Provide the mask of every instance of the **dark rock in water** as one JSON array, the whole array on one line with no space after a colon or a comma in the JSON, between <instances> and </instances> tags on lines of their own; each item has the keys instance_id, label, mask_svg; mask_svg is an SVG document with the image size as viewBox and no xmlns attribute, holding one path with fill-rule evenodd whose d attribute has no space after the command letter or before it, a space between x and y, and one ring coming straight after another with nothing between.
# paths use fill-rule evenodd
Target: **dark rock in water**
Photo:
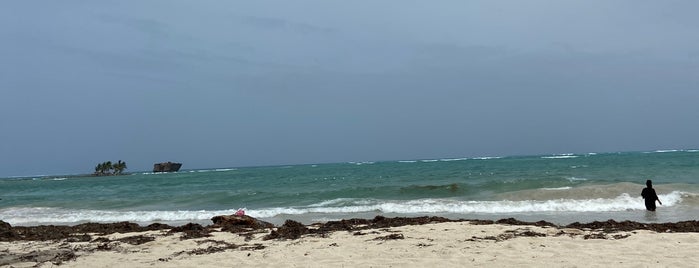
<instances>
[{"instance_id":1,"label":"dark rock in water","mask_svg":"<svg viewBox=\"0 0 699 268\"><path fill-rule=\"evenodd\" d=\"M158 163L154 164L153 172L178 172L182 165L181 163L166 162L162 162L164 163Z\"/></svg>"},{"instance_id":2,"label":"dark rock in water","mask_svg":"<svg viewBox=\"0 0 699 268\"><path fill-rule=\"evenodd\" d=\"M299 239L303 235L308 234L310 231L306 226L301 223L291 220L286 220L286 222L280 227L263 238L263 240L278 239Z\"/></svg>"},{"instance_id":3,"label":"dark rock in water","mask_svg":"<svg viewBox=\"0 0 699 268\"><path fill-rule=\"evenodd\" d=\"M258 219L245 215L223 215L211 218L214 224L212 227L218 227L222 228L222 231L239 232L253 230L272 228L275 226L270 223L258 220Z\"/></svg>"}]
</instances>

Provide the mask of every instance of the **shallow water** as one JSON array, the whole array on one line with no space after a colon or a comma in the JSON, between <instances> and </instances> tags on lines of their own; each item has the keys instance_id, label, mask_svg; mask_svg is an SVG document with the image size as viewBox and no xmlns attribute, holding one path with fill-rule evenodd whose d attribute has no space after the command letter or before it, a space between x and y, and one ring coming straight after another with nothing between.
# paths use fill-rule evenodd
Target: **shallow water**
<instances>
[{"instance_id":1,"label":"shallow water","mask_svg":"<svg viewBox=\"0 0 699 268\"><path fill-rule=\"evenodd\" d=\"M471 219L496 219L512 217L529 221L545 220L561 224L611 219L647 222L660 222L698 219L699 212L699 152L695 150L673 151L552 155L534 156L463 158L367 162L181 171L176 173L160 173L138 172L130 175L113 177L69 177L13 178L0 179L0 219L15 225L58 224L75 224L88 221L99 222L129 221L142 223L155 222L173 223L198 222L207 224L212 216L231 213L243 207L249 215L276 223L291 219L306 223L347 218L370 218L377 215L392 216L416 216L429 215ZM646 179L652 179L663 204L656 213L646 213L640 194Z\"/></svg>"}]
</instances>

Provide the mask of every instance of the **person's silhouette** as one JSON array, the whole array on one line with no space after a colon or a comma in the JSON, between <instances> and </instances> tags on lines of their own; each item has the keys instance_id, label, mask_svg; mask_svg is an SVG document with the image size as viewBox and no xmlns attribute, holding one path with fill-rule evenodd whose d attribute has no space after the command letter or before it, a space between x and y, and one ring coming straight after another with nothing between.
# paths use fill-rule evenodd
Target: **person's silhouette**
<instances>
[{"instance_id":1,"label":"person's silhouette","mask_svg":"<svg viewBox=\"0 0 699 268\"><path fill-rule=\"evenodd\" d=\"M641 195L645 200L645 206L648 211L655 211L656 207L655 201L657 200L660 205L662 205L662 203L659 199L655 191L652 187L652 181L647 179L646 183L647 187L643 189Z\"/></svg>"}]
</instances>

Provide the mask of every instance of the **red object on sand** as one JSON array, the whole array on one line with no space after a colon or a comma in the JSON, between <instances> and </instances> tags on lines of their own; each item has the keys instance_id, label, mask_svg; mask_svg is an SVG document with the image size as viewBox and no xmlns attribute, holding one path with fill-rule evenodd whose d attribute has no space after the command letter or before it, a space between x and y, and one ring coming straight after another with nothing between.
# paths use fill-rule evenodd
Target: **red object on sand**
<instances>
[{"instance_id":1,"label":"red object on sand","mask_svg":"<svg viewBox=\"0 0 699 268\"><path fill-rule=\"evenodd\" d=\"M245 215L245 211L242 209L240 209L236 211L235 215L238 216L243 216Z\"/></svg>"}]
</instances>

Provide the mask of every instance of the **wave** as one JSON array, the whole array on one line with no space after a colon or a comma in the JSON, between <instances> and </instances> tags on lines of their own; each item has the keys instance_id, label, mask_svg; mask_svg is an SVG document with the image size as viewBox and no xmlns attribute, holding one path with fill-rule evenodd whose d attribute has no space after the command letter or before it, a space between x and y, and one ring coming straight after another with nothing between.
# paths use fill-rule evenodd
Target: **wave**
<instances>
[{"instance_id":1,"label":"wave","mask_svg":"<svg viewBox=\"0 0 699 268\"><path fill-rule=\"evenodd\" d=\"M542 188L542 190L548 190L546 191L557 190L569 190L573 188L571 187L567 186L565 187L549 188Z\"/></svg>"},{"instance_id":2,"label":"wave","mask_svg":"<svg viewBox=\"0 0 699 268\"><path fill-rule=\"evenodd\" d=\"M543 159L563 159L578 158L579 156L572 154L561 154L557 155L547 156L540 157Z\"/></svg>"},{"instance_id":3,"label":"wave","mask_svg":"<svg viewBox=\"0 0 699 268\"><path fill-rule=\"evenodd\" d=\"M651 152L654 153L667 153L678 152L682 150L672 149L667 149L665 150L658 150Z\"/></svg>"},{"instance_id":4,"label":"wave","mask_svg":"<svg viewBox=\"0 0 699 268\"><path fill-rule=\"evenodd\" d=\"M487 160L496 159L500 159L503 157L476 157L471 159L478 160Z\"/></svg>"},{"instance_id":5,"label":"wave","mask_svg":"<svg viewBox=\"0 0 699 268\"><path fill-rule=\"evenodd\" d=\"M262 209L249 211L248 214L259 217L275 217L281 215L295 215L311 213L360 213L369 212L415 214L443 213L458 214L469 214L473 213L486 214L520 213L533 212L610 212L636 210L644 210L644 200L639 197L632 197L628 194L622 194L614 198L603 198L578 200L572 199L543 200L539 201L532 200L516 201L503 200L497 201L465 201L446 199L429 199L402 201L361 200L353 204L348 204L348 199L336 200L344 205L338 206L332 206L333 202L325 202L324 206L295 207ZM659 196L663 203L663 207L669 207L674 206L682 202L683 192L674 192L669 194Z\"/></svg>"},{"instance_id":6,"label":"wave","mask_svg":"<svg viewBox=\"0 0 699 268\"><path fill-rule=\"evenodd\" d=\"M131 175L162 175L178 173L179 172L144 172L140 173L134 173Z\"/></svg>"},{"instance_id":7,"label":"wave","mask_svg":"<svg viewBox=\"0 0 699 268\"><path fill-rule=\"evenodd\" d=\"M45 176L41 177L40 176L34 177L26 177L14 176L16 177L0 178L0 180L7 181L50 181L48 180L55 181L60 181L68 179L68 177Z\"/></svg>"},{"instance_id":8,"label":"wave","mask_svg":"<svg viewBox=\"0 0 699 268\"><path fill-rule=\"evenodd\" d=\"M585 178L571 177L566 177L566 180L570 181L571 183L577 181L586 181L589 179Z\"/></svg>"},{"instance_id":9,"label":"wave","mask_svg":"<svg viewBox=\"0 0 699 268\"><path fill-rule=\"evenodd\" d=\"M460 161L469 160L469 158L444 158L446 159L441 159L438 161L447 162L456 161Z\"/></svg>"},{"instance_id":10,"label":"wave","mask_svg":"<svg viewBox=\"0 0 699 268\"><path fill-rule=\"evenodd\" d=\"M631 197L627 192L613 198L575 199L529 200L513 201L509 200L487 201L471 201L448 199L390 200L343 198L334 199L320 202L306 206L246 209L246 214L258 218L270 218L288 215L321 214L372 213L426 214L444 213L455 214L469 214L473 213L488 214L550 212L612 212L638 210L644 210L643 198L637 197ZM0 210L0 218L13 225L54 224L75 224L85 222L118 222L122 221L141 222L176 222L188 221L195 222L208 220L214 216L234 214L238 209L220 210L136 211L96 210L82 210L40 207L15 207ZM663 203L663 207L672 207L684 203L686 199L693 199L687 205L694 206L699 198L697 194L676 191L659 196Z\"/></svg>"},{"instance_id":11,"label":"wave","mask_svg":"<svg viewBox=\"0 0 699 268\"><path fill-rule=\"evenodd\" d=\"M500 159L503 157L492 157L488 156L490 157L477 157L469 158L465 157L461 158L452 158L434 159L412 160L399 160L396 162L401 163L414 163L421 162L425 163L442 162L462 161L473 160L487 160L496 159Z\"/></svg>"},{"instance_id":12,"label":"wave","mask_svg":"<svg viewBox=\"0 0 699 268\"><path fill-rule=\"evenodd\" d=\"M375 164L375 162L369 161L364 161L360 162L348 162L348 164L359 165L368 165Z\"/></svg>"},{"instance_id":13,"label":"wave","mask_svg":"<svg viewBox=\"0 0 699 268\"><path fill-rule=\"evenodd\" d=\"M0 218L13 225L57 224L74 224L86 222L102 222L100 223L125 221L136 222L161 222L190 221L194 222L208 220L213 217L219 215L230 215L235 213L238 209L224 210L213 210L209 211L205 210L191 211L184 210L174 211L124 211L102 210L87 210L39 207L34 207L22 208L8 208L0 210Z\"/></svg>"},{"instance_id":14,"label":"wave","mask_svg":"<svg viewBox=\"0 0 699 268\"><path fill-rule=\"evenodd\" d=\"M643 152L647 154L658 153L674 153L681 152L692 153L699 152L699 149L662 149L658 150L645 152Z\"/></svg>"},{"instance_id":15,"label":"wave","mask_svg":"<svg viewBox=\"0 0 699 268\"><path fill-rule=\"evenodd\" d=\"M219 172L234 171L238 169L232 168L218 168L216 169L210 169L194 170L190 170L187 172L192 173L202 173L215 172Z\"/></svg>"}]
</instances>

